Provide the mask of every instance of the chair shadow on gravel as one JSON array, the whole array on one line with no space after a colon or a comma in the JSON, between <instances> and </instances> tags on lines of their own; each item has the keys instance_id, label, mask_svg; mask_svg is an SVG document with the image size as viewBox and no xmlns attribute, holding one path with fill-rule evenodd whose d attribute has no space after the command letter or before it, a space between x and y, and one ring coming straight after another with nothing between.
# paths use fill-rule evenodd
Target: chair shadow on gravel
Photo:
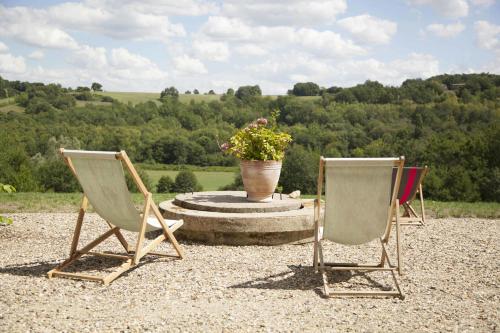
<instances>
[{"instance_id":1,"label":"chair shadow on gravel","mask_svg":"<svg viewBox=\"0 0 500 333\"><path fill-rule=\"evenodd\" d=\"M313 266L289 265L290 271L287 271L237 284L230 286L229 288L271 289L292 290L314 290L314 292L324 298L322 274L314 272ZM327 276L329 284L336 284L348 281L357 276L364 278L370 287L385 290L389 287L379 283L371 278L364 272L337 271L335 272L328 272Z\"/></svg>"},{"instance_id":2,"label":"chair shadow on gravel","mask_svg":"<svg viewBox=\"0 0 500 333\"><path fill-rule=\"evenodd\" d=\"M43 261L9 265L0 268L0 274L5 274L21 276L42 277L46 278L48 272L63 261L54 260L52 261ZM63 271L72 272L78 271L81 272L92 272L92 274L98 274L118 267L123 261L118 259L106 258L91 256L84 256ZM144 265L159 260L166 258L153 257L144 258L135 266L131 268L126 272L120 276L124 277L134 270Z\"/></svg>"},{"instance_id":3,"label":"chair shadow on gravel","mask_svg":"<svg viewBox=\"0 0 500 333\"><path fill-rule=\"evenodd\" d=\"M323 286L321 274L315 273L312 266L290 265L288 267L291 271L286 271L276 274L233 285L229 288L241 288L264 289L300 290L313 290Z\"/></svg>"}]
</instances>

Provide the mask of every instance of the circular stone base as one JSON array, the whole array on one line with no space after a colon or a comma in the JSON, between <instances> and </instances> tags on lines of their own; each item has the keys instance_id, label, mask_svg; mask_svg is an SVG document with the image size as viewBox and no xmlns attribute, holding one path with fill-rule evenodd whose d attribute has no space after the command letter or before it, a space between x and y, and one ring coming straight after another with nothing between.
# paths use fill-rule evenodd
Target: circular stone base
<instances>
[{"instance_id":1,"label":"circular stone base","mask_svg":"<svg viewBox=\"0 0 500 333\"><path fill-rule=\"evenodd\" d=\"M283 195L280 201L280 194L275 194L273 202L269 203L256 203L246 201L246 192L238 191L216 191L214 192L196 192L192 194L180 194L173 200L161 202L159 206L165 218L174 219L184 219L184 225L175 232L177 238L215 244L238 245L275 245L301 241L313 236L314 221L313 200L293 199Z\"/></svg>"},{"instance_id":2,"label":"circular stone base","mask_svg":"<svg viewBox=\"0 0 500 333\"><path fill-rule=\"evenodd\" d=\"M279 193L275 193L271 202L252 202L247 200L246 192L242 191L214 191L210 192L197 192L177 195L174 200L174 204L180 207L194 210L233 213L258 213L277 212L295 210L301 209L302 205L301 200L289 198L286 194L280 195Z\"/></svg>"}]
</instances>

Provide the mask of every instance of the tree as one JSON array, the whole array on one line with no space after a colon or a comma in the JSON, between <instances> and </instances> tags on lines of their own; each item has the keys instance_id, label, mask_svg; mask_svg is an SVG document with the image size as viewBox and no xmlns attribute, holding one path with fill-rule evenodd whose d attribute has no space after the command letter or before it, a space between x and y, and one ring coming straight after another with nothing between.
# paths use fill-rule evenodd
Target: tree
<instances>
[{"instance_id":1,"label":"tree","mask_svg":"<svg viewBox=\"0 0 500 333\"><path fill-rule=\"evenodd\" d=\"M293 88L292 93L293 95L298 96L315 96L319 95L320 91L320 87L315 83L311 82L307 82L303 83L296 83Z\"/></svg>"},{"instance_id":2,"label":"tree","mask_svg":"<svg viewBox=\"0 0 500 333\"><path fill-rule=\"evenodd\" d=\"M259 86L255 84L255 86L240 86L236 92L236 97L242 100L246 100L249 98L262 95L262 92Z\"/></svg>"},{"instance_id":3,"label":"tree","mask_svg":"<svg viewBox=\"0 0 500 333\"><path fill-rule=\"evenodd\" d=\"M191 92L192 91L189 90L185 91L185 94L191 94Z\"/></svg>"},{"instance_id":4,"label":"tree","mask_svg":"<svg viewBox=\"0 0 500 333\"><path fill-rule=\"evenodd\" d=\"M178 91L175 87L171 86L173 87L165 88L162 92L161 91L160 98L171 97L177 98L179 96L179 92Z\"/></svg>"},{"instance_id":5,"label":"tree","mask_svg":"<svg viewBox=\"0 0 500 333\"><path fill-rule=\"evenodd\" d=\"M280 179L280 183L283 187L284 192L288 193L299 189L303 194L315 194L318 171L318 156L315 154L299 145L294 145L287 153L283 161L283 165Z\"/></svg>"},{"instance_id":6,"label":"tree","mask_svg":"<svg viewBox=\"0 0 500 333\"><path fill-rule=\"evenodd\" d=\"M209 90L208 94L211 95L215 95L215 94L214 90Z\"/></svg>"},{"instance_id":7,"label":"tree","mask_svg":"<svg viewBox=\"0 0 500 333\"><path fill-rule=\"evenodd\" d=\"M199 94L199 93L198 89L194 89L193 92L195 94Z\"/></svg>"},{"instance_id":8,"label":"tree","mask_svg":"<svg viewBox=\"0 0 500 333\"><path fill-rule=\"evenodd\" d=\"M168 176L162 176L159 180L156 189L158 194L159 193L167 193L171 191L174 184L173 180Z\"/></svg>"},{"instance_id":9,"label":"tree","mask_svg":"<svg viewBox=\"0 0 500 333\"><path fill-rule=\"evenodd\" d=\"M226 95L230 96L234 96L235 92L233 88L228 88L226 94Z\"/></svg>"},{"instance_id":10,"label":"tree","mask_svg":"<svg viewBox=\"0 0 500 333\"><path fill-rule=\"evenodd\" d=\"M192 171L188 170L181 170L177 175L171 191L179 193L184 192L195 192L202 191L202 187L199 183L195 175Z\"/></svg>"},{"instance_id":11,"label":"tree","mask_svg":"<svg viewBox=\"0 0 500 333\"><path fill-rule=\"evenodd\" d=\"M102 85L100 83L94 82L93 82L91 86L91 90L95 91L94 92L98 91L102 91Z\"/></svg>"}]
</instances>

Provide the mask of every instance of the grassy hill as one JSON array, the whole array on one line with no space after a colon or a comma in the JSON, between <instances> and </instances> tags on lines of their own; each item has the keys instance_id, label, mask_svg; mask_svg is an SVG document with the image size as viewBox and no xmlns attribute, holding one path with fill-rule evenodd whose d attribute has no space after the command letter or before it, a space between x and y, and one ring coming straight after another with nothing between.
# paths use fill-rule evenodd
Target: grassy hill
<instances>
[{"instance_id":1,"label":"grassy hill","mask_svg":"<svg viewBox=\"0 0 500 333\"><path fill-rule=\"evenodd\" d=\"M12 111L17 112L21 112L25 109L19 106L15 103L15 99L14 97L10 97L8 98L4 98L0 99L0 112L8 112Z\"/></svg>"},{"instance_id":2,"label":"grassy hill","mask_svg":"<svg viewBox=\"0 0 500 333\"><path fill-rule=\"evenodd\" d=\"M97 94L104 96L108 96L113 98L121 102L126 103L130 102L134 104L150 101L154 101L159 104L160 104L159 98L161 93L139 92L98 92ZM181 102L188 103L192 100L196 102L205 101L219 100L221 95L206 95L184 94L180 94L179 99Z\"/></svg>"}]
</instances>

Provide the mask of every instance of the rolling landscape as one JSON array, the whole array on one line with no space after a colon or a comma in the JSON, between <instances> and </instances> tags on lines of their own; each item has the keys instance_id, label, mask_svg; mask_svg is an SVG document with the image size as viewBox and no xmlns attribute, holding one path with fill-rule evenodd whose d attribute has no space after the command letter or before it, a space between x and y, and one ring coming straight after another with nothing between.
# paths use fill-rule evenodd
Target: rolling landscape
<instances>
[{"instance_id":1,"label":"rolling landscape","mask_svg":"<svg viewBox=\"0 0 500 333\"><path fill-rule=\"evenodd\" d=\"M401 0L375 1L327 0L251 1L227 0L146 1L86 0L0 0L0 332L499 332L500 315L500 0Z\"/></svg>"}]
</instances>

